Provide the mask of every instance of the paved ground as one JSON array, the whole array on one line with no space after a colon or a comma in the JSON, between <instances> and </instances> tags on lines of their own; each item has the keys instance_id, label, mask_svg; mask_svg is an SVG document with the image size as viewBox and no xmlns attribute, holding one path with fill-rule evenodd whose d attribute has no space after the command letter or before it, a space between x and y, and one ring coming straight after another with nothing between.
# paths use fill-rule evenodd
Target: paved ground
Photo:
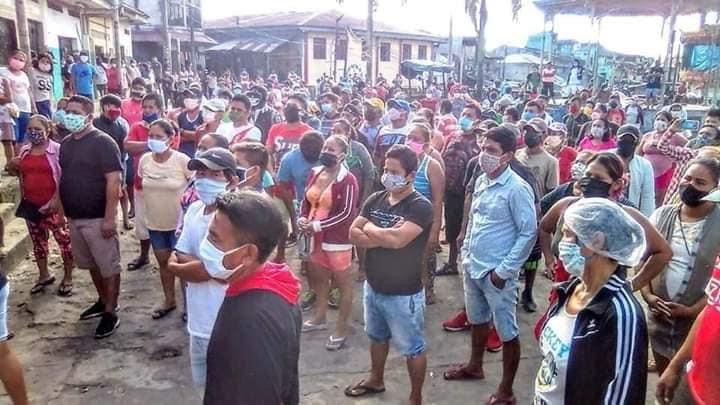
<instances>
[{"instance_id":1,"label":"paved ground","mask_svg":"<svg viewBox=\"0 0 720 405\"><path fill-rule=\"evenodd\" d=\"M160 301L161 294L158 272L153 269L123 274L120 308L121 326L113 337L97 342L92 337L97 320L78 322L79 313L95 299L90 277L83 271L76 271L74 296L67 298L56 297L54 288L31 298L29 290L37 275L33 262L29 259L11 273L12 289L9 306L9 324L16 337L10 342L25 367L31 397L34 404L169 404L176 405L200 403L201 395L195 391L191 383L187 352L187 338L179 311L158 322L150 318L151 311ZM374 398L352 401L341 394L345 386L364 377L369 367L368 342L363 332L360 287L358 282L352 321L352 330L346 348L331 354L323 348L327 332L316 332L303 336L300 370L301 376L301 403L306 404L401 404L410 389L404 359L392 350L388 359L386 378L387 392ZM485 382L448 383L442 379L442 373L447 366L465 361L469 354L469 335L465 333L447 334L440 329L441 321L462 306L462 287L458 277L444 277L437 280L439 303L428 308L426 315L426 334L429 345L429 365L424 394L427 404L479 404L492 393L500 378L501 354L486 354ZM526 314L520 310L522 358L515 386L519 404L530 404L534 379L540 359L532 333L537 314ZM132 234L122 236L124 263L134 257L136 246ZM547 279L539 278L535 296L542 309L549 287ZM59 258L56 251L51 260L56 275L61 275ZM0 387L0 404L10 403ZM335 313L331 310L330 321L334 321Z\"/></svg>"}]
</instances>

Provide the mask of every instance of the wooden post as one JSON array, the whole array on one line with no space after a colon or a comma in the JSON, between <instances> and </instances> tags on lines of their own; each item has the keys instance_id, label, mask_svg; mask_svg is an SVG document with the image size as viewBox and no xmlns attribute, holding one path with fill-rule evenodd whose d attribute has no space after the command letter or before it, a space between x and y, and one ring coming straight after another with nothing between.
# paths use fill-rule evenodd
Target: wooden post
<instances>
[{"instance_id":1,"label":"wooden post","mask_svg":"<svg viewBox=\"0 0 720 405\"><path fill-rule=\"evenodd\" d=\"M30 43L29 32L27 23L26 8L25 0L15 0L15 5L17 24L18 43L18 47L26 53L27 57L27 61L26 65L30 66Z\"/></svg>"},{"instance_id":2,"label":"wooden post","mask_svg":"<svg viewBox=\"0 0 720 405\"><path fill-rule=\"evenodd\" d=\"M672 63L673 49L675 41L676 22L679 5L678 0L672 0L672 2L668 25L668 40L664 64L664 66L666 77L661 83L661 89L660 94L661 100L664 100L666 89L666 82L672 81Z\"/></svg>"}]
</instances>

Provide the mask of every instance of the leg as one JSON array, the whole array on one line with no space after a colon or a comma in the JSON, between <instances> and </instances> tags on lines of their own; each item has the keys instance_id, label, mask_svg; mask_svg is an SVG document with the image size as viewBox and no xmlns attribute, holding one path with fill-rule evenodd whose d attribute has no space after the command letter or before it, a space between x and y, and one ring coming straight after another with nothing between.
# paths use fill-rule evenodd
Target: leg
<instances>
[{"instance_id":1,"label":"leg","mask_svg":"<svg viewBox=\"0 0 720 405\"><path fill-rule=\"evenodd\" d=\"M502 357L503 363L503 373L501 382L498 389L497 396L500 399L508 399L513 397L513 384L520 360L521 350L519 339L520 338L516 337L513 339L503 343L503 353Z\"/></svg>"},{"instance_id":2,"label":"leg","mask_svg":"<svg viewBox=\"0 0 720 405\"><path fill-rule=\"evenodd\" d=\"M26 223L33 246L33 252L39 272L38 283L48 280L50 277L47 264L49 231L47 230L52 226L49 222L50 218L45 218L38 222L33 222L26 219Z\"/></svg>"},{"instance_id":3,"label":"leg","mask_svg":"<svg viewBox=\"0 0 720 405\"><path fill-rule=\"evenodd\" d=\"M322 324L326 322L326 317L328 306L328 300L330 279L328 270L319 266L314 263L308 262L308 279L311 289L316 293L315 308L315 313L311 323L316 324Z\"/></svg>"},{"instance_id":4,"label":"leg","mask_svg":"<svg viewBox=\"0 0 720 405\"><path fill-rule=\"evenodd\" d=\"M425 290L426 302L427 305L431 305L436 302L434 288L434 273L436 269L437 255L434 250L428 247L424 252L423 271L421 274L423 286Z\"/></svg>"},{"instance_id":5,"label":"leg","mask_svg":"<svg viewBox=\"0 0 720 405\"><path fill-rule=\"evenodd\" d=\"M74 266L74 259L72 251L70 236L67 223L60 224L57 214L53 220L53 226L51 229L54 237L60 249L61 255L63 259L64 275L61 285L72 285L72 273Z\"/></svg>"},{"instance_id":6,"label":"leg","mask_svg":"<svg viewBox=\"0 0 720 405\"><path fill-rule=\"evenodd\" d=\"M340 291L340 297L341 297L337 321L335 331L333 335L336 338L345 337L347 332L347 324L352 310L353 294L353 287L349 268L340 272L334 272L333 276L336 284Z\"/></svg>"},{"instance_id":7,"label":"leg","mask_svg":"<svg viewBox=\"0 0 720 405\"><path fill-rule=\"evenodd\" d=\"M119 295L120 279L120 275L119 274L103 278L103 282L105 294L104 298L105 308L105 313L115 314L117 308Z\"/></svg>"},{"instance_id":8,"label":"leg","mask_svg":"<svg viewBox=\"0 0 720 405\"><path fill-rule=\"evenodd\" d=\"M408 357L406 362L410 378L411 388L409 403L412 405L422 405L422 390L424 382L427 365L427 357L425 352L415 357Z\"/></svg>"},{"instance_id":9,"label":"leg","mask_svg":"<svg viewBox=\"0 0 720 405\"><path fill-rule=\"evenodd\" d=\"M285 234L279 239L278 244L276 250L276 254L274 260L275 263L285 263L286 259L285 258L285 254L287 239L288 239L287 234Z\"/></svg>"},{"instance_id":10,"label":"leg","mask_svg":"<svg viewBox=\"0 0 720 405\"><path fill-rule=\"evenodd\" d=\"M669 364L670 359L660 354L654 350L652 350L653 356L655 360L656 366L656 370L658 374L659 375L663 375L662 374L665 370Z\"/></svg>"},{"instance_id":11,"label":"leg","mask_svg":"<svg viewBox=\"0 0 720 405\"><path fill-rule=\"evenodd\" d=\"M126 187L127 193L127 197L129 205L129 209L128 216L130 218L134 218L135 214L134 188L132 184L130 184ZM131 162L128 164L132 164Z\"/></svg>"},{"instance_id":12,"label":"leg","mask_svg":"<svg viewBox=\"0 0 720 405\"><path fill-rule=\"evenodd\" d=\"M389 350L389 343L379 343L372 341L370 346L371 364L370 378L365 381L365 385L377 388L384 387L384 369Z\"/></svg>"},{"instance_id":13,"label":"leg","mask_svg":"<svg viewBox=\"0 0 720 405\"><path fill-rule=\"evenodd\" d=\"M13 146L13 142L9 140L3 140L2 143L6 162L10 162L15 156L15 150ZM4 133L5 129L3 129Z\"/></svg>"},{"instance_id":14,"label":"leg","mask_svg":"<svg viewBox=\"0 0 720 405\"><path fill-rule=\"evenodd\" d=\"M129 229L129 224L128 207L129 203L127 189L125 186L123 186L122 195L120 202L124 227L126 230Z\"/></svg>"},{"instance_id":15,"label":"leg","mask_svg":"<svg viewBox=\"0 0 720 405\"><path fill-rule=\"evenodd\" d=\"M506 280L504 288L499 289L493 285L489 276L484 279L483 290L492 311L492 318L497 332L503 344L503 372L501 382L494 396L500 400L513 399L513 383L518 368L520 356L519 329L516 316L517 294L516 280L510 279Z\"/></svg>"},{"instance_id":16,"label":"leg","mask_svg":"<svg viewBox=\"0 0 720 405\"><path fill-rule=\"evenodd\" d=\"M3 364L0 368L0 378L11 400L14 405L25 405L29 404L27 395L22 366L17 358L10 348L7 342L0 342L0 364Z\"/></svg>"},{"instance_id":17,"label":"leg","mask_svg":"<svg viewBox=\"0 0 720 405\"><path fill-rule=\"evenodd\" d=\"M102 275L96 267L95 269L90 269L90 274L98 296L98 302L102 303L107 309L107 303L105 302L107 294L106 293L106 285Z\"/></svg>"},{"instance_id":18,"label":"leg","mask_svg":"<svg viewBox=\"0 0 720 405\"><path fill-rule=\"evenodd\" d=\"M175 295L175 276L167 268L170 255L172 251L169 249L153 249L154 253L159 265L161 282L165 298L165 302L162 308L167 310L176 306Z\"/></svg>"}]
</instances>

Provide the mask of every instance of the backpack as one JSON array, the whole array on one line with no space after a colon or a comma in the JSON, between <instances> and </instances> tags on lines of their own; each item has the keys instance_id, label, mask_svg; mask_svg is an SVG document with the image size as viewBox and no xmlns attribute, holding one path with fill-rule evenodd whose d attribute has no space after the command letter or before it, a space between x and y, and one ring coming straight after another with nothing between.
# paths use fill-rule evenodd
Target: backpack
<instances>
[{"instance_id":1,"label":"backpack","mask_svg":"<svg viewBox=\"0 0 720 405\"><path fill-rule=\"evenodd\" d=\"M479 148L474 138L471 140L465 140L461 136L454 139L451 139L442 156L445 165L446 193L458 194L463 195L465 192L464 178L468 163L473 157L479 154Z\"/></svg>"}]
</instances>

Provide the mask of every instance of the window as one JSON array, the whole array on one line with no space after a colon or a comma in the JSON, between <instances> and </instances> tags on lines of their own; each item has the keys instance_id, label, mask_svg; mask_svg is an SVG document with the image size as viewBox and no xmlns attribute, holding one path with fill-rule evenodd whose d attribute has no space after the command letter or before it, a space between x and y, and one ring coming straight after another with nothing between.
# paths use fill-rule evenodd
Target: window
<instances>
[{"instance_id":1,"label":"window","mask_svg":"<svg viewBox=\"0 0 720 405\"><path fill-rule=\"evenodd\" d=\"M47 3L47 7L59 13L63 13L63 6L60 4L59 4L52 0L48 0Z\"/></svg>"},{"instance_id":2,"label":"window","mask_svg":"<svg viewBox=\"0 0 720 405\"><path fill-rule=\"evenodd\" d=\"M80 14L79 9L73 8L68 8L68 15L69 15L76 18L80 18Z\"/></svg>"},{"instance_id":3,"label":"window","mask_svg":"<svg viewBox=\"0 0 720 405\"><path fill-rule=\"evenodd\" d=\"M390 43L386 42L381 42L380 45L380 61L383 62L389 62L391 53L390 48Z\"/></svg>"},{"instance_id":4,"label":"window","mask_svg":"<svg viewBox=\"0 0 720 405\"><path fill-rule=\"evenodd\" d=\"M335 54L335 58L338 60L345 60L347 56L347 49L348 43L347 39L339 38L336 42Z\"/></svg>"},{"instance_id":5,"label":"window","mask_svg":"<svg viewBox=\"0 0 720 405\"><path fill-rule=\"evenodd\" d=\"M28 19L27 21L28 25L30 44L30 49L35 51L39 53L40 52L45 52L43 27L41 22L35 21Z\"/></svg>"},{"instance_id":6,"label":"window","mask_svg":"<svg viewBox=\"0 0 720 405\"><path fill-rule=\"evenodd\" d=\"M323 60L327 59L326 50L326 38L313 38L313 59L319 60Z\"/></svg>"},{"instance_id":7,"label":"window","mask_svg":"<svg viewBox=\"0 0 720 405\"><path fill-rule=\"evenodd\" d=\"M427 59L427 46L425 45L422 45L418 46L418 59Z\"/></svg>"},{"instance_id":8,"label":"window","mask_svg":"<svg viewBox=\"0 0 720 405\"><path fill-rule=\"evenodd\" d=\"M402 54L401 59L404 60L412 59L412 45L408 44L403 44L402 47Z\"/></svg>"},{"instance_id":9,"label":"window","mask_svg":"<svg viewBox=\"0 0 720 405\"><path fill-rule=\"evenodd\" d=\"M3 64L7 61L10 53L17 49L17 41L14 21L4 18L0 18L0 45L0 60Z\"/></svg>"}]
</instances>

